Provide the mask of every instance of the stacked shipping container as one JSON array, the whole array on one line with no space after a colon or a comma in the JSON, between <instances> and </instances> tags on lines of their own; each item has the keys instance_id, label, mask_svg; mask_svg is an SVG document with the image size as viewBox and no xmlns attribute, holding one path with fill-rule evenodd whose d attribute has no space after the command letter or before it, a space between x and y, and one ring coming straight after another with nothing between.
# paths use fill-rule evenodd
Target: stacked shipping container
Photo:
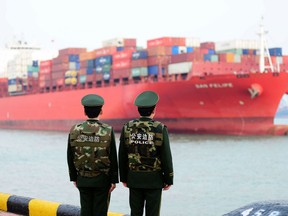
<instances>
[{"instance_id":1,"label":"stacked shipping container","mask_svg":"<svg viewBox=\"0 0 288 216\"><path fill-rule=\"evenodd\" d=\"M32 61L30 55L26 55L18 56L13 62L9 62L8 67L9 76L7 80L7 85L3 84L3 79L0 88L1 96L8 88L8 92L20 92L28 89L24 86L35 86L35 81L37 78L37 85L42 92L54 90L63 87L80 86L82 87L100 85L103 83L116 82L132 78L136 80L141 78L150 76L155 77L160 73L165 76L174 76L178 74L187 74L192 72L192 76L247 73L258 71L259 65L259 56L257 51L258 47L256 41L241 41L237 40L224 43L206 42L200 43L199 39L195 38L171 37L161 37L163 38L152 39L147 41L147 49L137 48L136 39L116 38L102 42L104 47L87 52L86 48L70 48L59 50L59 55L55 58L43 61ZM269 50L273 64L278 66L282 71L288 71L288 57L282 55L282 48L273 48Z\"/></svg>"}]
</instances>

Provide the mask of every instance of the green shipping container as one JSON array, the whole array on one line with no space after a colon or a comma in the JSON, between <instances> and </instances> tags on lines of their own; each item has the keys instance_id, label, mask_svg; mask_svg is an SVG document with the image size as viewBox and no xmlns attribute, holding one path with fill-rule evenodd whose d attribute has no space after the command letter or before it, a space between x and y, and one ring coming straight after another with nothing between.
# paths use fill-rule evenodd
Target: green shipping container
<instances>
[{"instance_id":1,"label":"green shipping container","mask_svg":"<svg viewBox=\"0 0 288 216\"><path fill-rule=\"evenodd\" d=\"M148 70L147 67L138 67L136 68L132 68L131 71L132 77L145 76L149 75L148 74Z\"/></svg>"},{"instance_id":2,"label":"green shipping container","mask_svg":"<svg viewBox=\"0 0 288 216\"><path fill-rule=\"evenodd\" d=\"M80 75L79 77L79 81L81 84L86 82L86 75Z\"/></svg>"},{"instance_id":3,"label":"green shipping container","mask_svg":"<svg viewBox=\"0 0 288 216\"><path fill-rule=\"evenodd\" d=\"M103 73L110 73L111 69L111 64L105 64L107 65L103 65L102 70Z\"/></svg>"},{"instance_id":4,"label":"green shipping container","mask_svg":"<svg viewBox=\"0 0 288 216\"><path fill-rule=\"evenodd\" d=\"M37 65L37 67L29 65L27 67L27 71L30 72L39 72L39 68Z\"/></svg>"}]
</instances>

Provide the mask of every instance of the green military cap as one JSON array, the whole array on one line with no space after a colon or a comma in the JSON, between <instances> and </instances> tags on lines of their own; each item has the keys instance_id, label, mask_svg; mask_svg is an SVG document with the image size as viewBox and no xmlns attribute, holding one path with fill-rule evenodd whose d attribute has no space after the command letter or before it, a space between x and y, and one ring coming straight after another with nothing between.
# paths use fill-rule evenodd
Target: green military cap
<instances>
[{"instance_id":1,"label":"green military cap","mask_svg":"<svg viewBox=\"0 0 288 216\"><path fill-rule=\"evenodd\" d=\"M104 104L104 100L101 96L94 94L89 94L85 96L84 96L81 101L82 105L85 106L91 107L98 106L102 106Z\"/></svg>"},{"instance_id":2,"label":"green military cap","mask_svg":"<svg viewBox=\"0 0 288 216\"><path fill-rule=\"evenodd\" d=\"M139 107L151 107L157 104L157 103L159 99L159 97L157 93L153 91L145 91L141 93L136 97L134 104Z\"/></svg>"}]
</instances>

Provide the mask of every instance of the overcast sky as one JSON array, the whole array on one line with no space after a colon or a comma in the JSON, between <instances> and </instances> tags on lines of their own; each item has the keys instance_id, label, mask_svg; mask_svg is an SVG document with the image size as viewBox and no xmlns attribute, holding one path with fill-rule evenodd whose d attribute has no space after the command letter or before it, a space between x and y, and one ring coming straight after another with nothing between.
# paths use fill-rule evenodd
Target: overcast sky
<instances>
[{"instance_id":1,"label":"overcast sky","mask_svg":"<svg viewBox=\"0 0 288 216\"><path fill-rule=\"evenodd\" d=\"M54 46L59 49L70 47L84 47L90 50L102 47L102 41L114 38L136 38L138 46L146 47L146 40L165 36L186 37L192 37L199 38L201 42L210 41L221 41L239 39L258 39L257 32L261 17L264 16L265 29L269 31L267 38L269 47L282 47L284 53L288 53L288 27L287 23L288 17L288 0L164 0L60 0L0 0L0 25L1 29L0 38L0 46L2 47L14 37L24 39L29 42L37 43L46 48L50 45L51 40L54 40Z\"/></svg>"}]
</instances>

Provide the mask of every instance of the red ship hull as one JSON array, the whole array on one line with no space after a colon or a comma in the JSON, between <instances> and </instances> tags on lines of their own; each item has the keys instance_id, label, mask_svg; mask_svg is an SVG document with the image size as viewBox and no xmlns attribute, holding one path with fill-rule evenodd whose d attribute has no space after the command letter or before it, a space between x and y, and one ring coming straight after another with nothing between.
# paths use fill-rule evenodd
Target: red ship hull
<instances>
[{"instance_id":1,"label":"red ship hull","mask_svg":"<svg viewBox=\"0 0 288 216\"><path fill-rule=\"evenodd\" d=\"M259 135L267 134L282 135L288 133L288 126L282 125L277 126L273 124L274 117L281 99L287 90L288 73L258 73L240 76L230 75L225 75L198 77L194 77L188 80L176 81L142 82L144 83L111 86L56 92L0 98L0 128L20 129L68 131L73 124L86 120L80 101L83 96L90 93L96 93L104 97L105 103L101 120L111 124L116 131L120 131L122 126L125 122L138 116L136 108L133 103L137 94L144 90L155 90L160 96L155 119L162 121L167 125L170 132L180 133L203 134ZM252 96L251 87L255 85L262 89L257 95Z\"/></svg>"}]
</instances>

